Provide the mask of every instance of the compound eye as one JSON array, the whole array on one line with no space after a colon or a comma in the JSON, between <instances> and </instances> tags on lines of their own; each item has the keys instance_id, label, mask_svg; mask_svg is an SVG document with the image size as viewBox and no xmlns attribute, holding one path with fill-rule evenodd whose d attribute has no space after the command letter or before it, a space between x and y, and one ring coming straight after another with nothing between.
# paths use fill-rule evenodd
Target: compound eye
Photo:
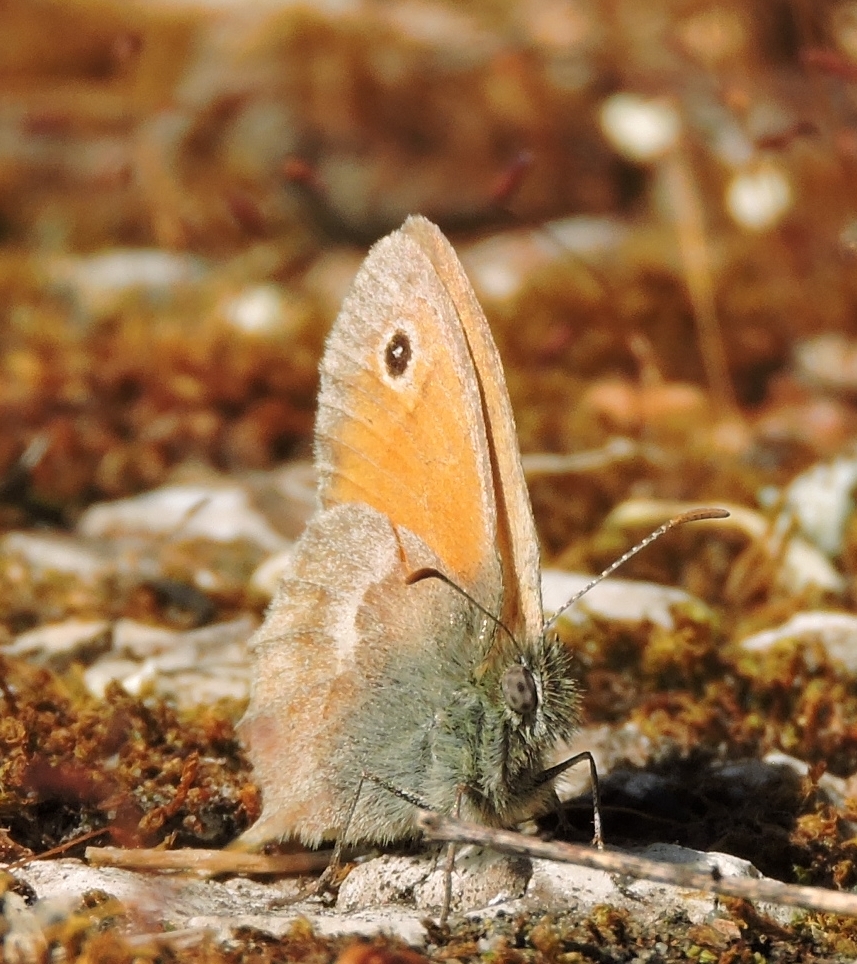
<instances>
[{"instance_id":1,"label":"compound eye","mask_svg":"<svg viewBox=\"0 0 857 964\"><path fill-rule=\"evenodd\" d=\"M535 682L531 673L527 668L516 663L504 672L501 685L503 695L508 707L520 715L527 715L536 709L538 700Z\"/></svg>"}]
</instances>

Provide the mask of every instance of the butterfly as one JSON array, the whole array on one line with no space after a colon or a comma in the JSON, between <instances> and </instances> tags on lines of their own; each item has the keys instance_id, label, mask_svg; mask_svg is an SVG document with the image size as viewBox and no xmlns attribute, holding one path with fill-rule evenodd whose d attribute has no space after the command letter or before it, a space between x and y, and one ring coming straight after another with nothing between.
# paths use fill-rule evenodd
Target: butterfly
<instances>
[{"instance_id":1,"label":"butterfly","mask_svg":"<svg viewBox=\"0 0 857 964\"><path fill-rule=\"evenodd\" d=\"M501 362L483 312L454 251L439 229L423 217L412 217L369 251L328 337L321 365L315 440L318 502L262 625L252 640L253 676L250 703L240 728L262 793L262 816L241 838L249 848L274 839L386 844L414 837L417 807L460 815L493 826L510 826L555 804L550 752L576 729L579 698L569 651L543 628L538 542Z\"/></svg>"}]
</instances>

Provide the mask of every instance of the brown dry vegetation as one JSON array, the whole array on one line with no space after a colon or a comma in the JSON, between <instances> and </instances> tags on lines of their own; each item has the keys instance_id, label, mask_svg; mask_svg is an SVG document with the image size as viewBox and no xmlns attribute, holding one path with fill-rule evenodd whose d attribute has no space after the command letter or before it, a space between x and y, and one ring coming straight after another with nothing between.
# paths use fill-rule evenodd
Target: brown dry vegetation
<instances>
[{"instance_id":1,"label":"brown dry vegetation","mask_svg":"<svg viewBox=\"0 0 857 964\"><path fill-rule=\"evenodd\" d=\"M855 456L857 257L856 5L850 2L521 2L356 4L341 15L297 3L259 9L81 0L5 0L0 18L0 529L69 529L88 504L157 487L190 465L223 472L266 468L309 451L318 355L344 285L367 244L416 211L436 219L465 253L500 235L511 285L500 290L473 275L504 359L523 453L604 453L585 469L532 479L531 492L547 563L598 571L654 525L646 514L619 524L609 514L630 498L749 507L820 460ZM663 839L738 853L780 879L848 889L857 886L853 800L836 809L817 792L825 771L852 781L857 769L857 680L819 644L783 645L763 655L742 651L735 640L811 608L853 609L857 590L857 518L851 505L832 564L842 581L839 593L782 578L773 498L762 538L733 525L676 531L629 563L622 575L683 587L710 605L712 613L676 613L677 630L598 623L568 640L578 654L586 724L633 722L656 750L643 764L664 782L643 813L606 794L610 839ZM88 694L75 666L56 672L4 656L2 645L22 630L69 616L124 616L182 626L175 596L138 584L89 587L49 576L34 582L0 566L0 857L13 862L96 833L119 845L224 846L259 813L259 799L233 731L241 706L224 703L182 713L153 693L131 698L116 685L100 700ZM493 958L508 962L630 959L736 961L853 958L856 937L849 921L809 918L789 930L775 928L744 905L726 904L723 913L738 933L675 922L659 931L607 910L589 919L506 920L493 933ZM344 948L299 926L283 941L247 932L232 949L129 941L131 909L94 900L51 928L48 941L74 960L333 960ZM599 110L622 91L665 100L681 121L679 144L646 161L625 157L601 130ZM810 775L736 808L712 764L784 750L808 764ZM93 257L132 246L173 252L186 275L167 284L114 287L91 274ZM784 211L761 230L736 223L723 199L736 178L773 170L790 185ZM206 562L222 575L202 620L261 609L245 579L257 561L238 544ZM251 331L234 321L234 300L257 285L277 286L277 325ZM484 925L469 923L437 937L436 959L476 959ZM612 234L601 247L568 242L549 219L596 215ZM349 964L413 964L415 952L384 941L347 950ZM194 544L167 547L174 584L192 583ZM814 335L842 335L838 352L820 357ZM610 456L615 437L631 441L630 455Z\"/></svg>"}]
</instances>

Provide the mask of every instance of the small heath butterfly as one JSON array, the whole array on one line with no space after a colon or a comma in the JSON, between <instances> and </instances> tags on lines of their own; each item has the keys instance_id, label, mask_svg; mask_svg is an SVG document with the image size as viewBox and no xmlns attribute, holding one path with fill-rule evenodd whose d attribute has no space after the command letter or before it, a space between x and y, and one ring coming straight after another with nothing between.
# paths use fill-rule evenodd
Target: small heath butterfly
<instances>
[{"instance_id":1,"label":"small heath butterfly","mask_svg":"<svg viewBox=\"0 0 857 964\"><path fill-rule=\"evenodd\" d=\"M344 843L389 843L417 836L416 805L445 814L455 811L491 826L509 826L554 804L550 750L575 730L578 695L568 651L543 632L538 543L501 364L488 325L455 252L437 227L422 217L415 217L370 249L327 340L322 364L315 441L319 502L261 627L253 638L254 666L250 704L240 727L264 798L261 817L239 842L252 848L272 839L295 838L311 846L332 838Z\"/></svg>"}]
</instances>

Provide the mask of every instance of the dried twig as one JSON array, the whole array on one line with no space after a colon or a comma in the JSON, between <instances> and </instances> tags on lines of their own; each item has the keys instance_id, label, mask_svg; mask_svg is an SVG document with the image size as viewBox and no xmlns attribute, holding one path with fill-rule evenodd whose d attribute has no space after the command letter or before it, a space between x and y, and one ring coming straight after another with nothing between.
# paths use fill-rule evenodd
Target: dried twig
<instances>
[{"instance_id":1,"label":"dried twig","mask_svg":"<svg viewBox=\"0 0 857 964\"><path fill-rule=\"evenodd\" d=\"M543 476L566 475L599 471L616 463L645 457L649 453L644 446L628 438L620 437L610 440L599 449L568 454L552 453L523 453L521 460L525 475L529 480Z\"/></svg>"},{"instance_id":2,"label":"dried twig","mask_svg":"<svg viewBox=\"0 0 857 964\"><path fill-rule=\"evenodd\" d=\"M787 884L766 878L756 879L721 876L716 869L700 870L698 866L665 863L610 849L600 850L587 845L542 840L516 832L500 830L423 811L418 816L418 824L428 839L482 846L509 854L576 864L603 871L731 897L780 904L828 913L857 916L857 895L823 888Z\"/></svg>"},{"instance_id":3,"label":"dried twig","mask_svg":"<svg viewBox=\"0 0 857 964\"><path fill-rule=\"evenodd\" d=\"M256 854L225 850L182 849L170 851L155 849L126 849L110 847L89 847L85 854L87 861L93 866L106 866L145 871L180 871L214 875L220 874L299 875L319 872L325 868L330 861L331 851L306 852L280 855Z\"/></svg>"}]
</instances>

